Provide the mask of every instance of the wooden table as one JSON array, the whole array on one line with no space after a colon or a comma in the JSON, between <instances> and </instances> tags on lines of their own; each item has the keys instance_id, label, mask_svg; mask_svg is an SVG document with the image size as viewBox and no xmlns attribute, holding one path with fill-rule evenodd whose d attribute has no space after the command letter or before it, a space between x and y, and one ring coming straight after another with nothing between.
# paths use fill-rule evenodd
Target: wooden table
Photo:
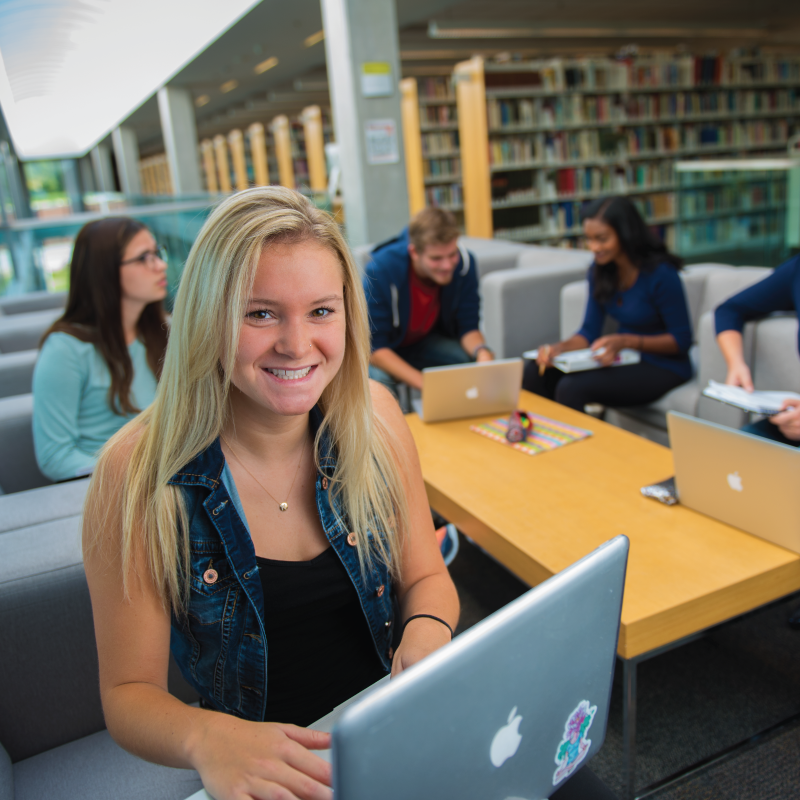
<instances>
[{"instance_id":1,"label":"wooden table","mask_svg":"<svg viewBox=\"0 0 800 800\"><path fill-rule=\"evenodd\" d=\"M629 798L634 794L636 667L639 662L679 644L709 628L800 589L800 556L794 553L681 506L667 506L641 496L640 488L673 475L671 450L593 418L523 391L518 407L592 431L592 437L532 457L472 432L469 426L492 417L425 425L413 414L406 416L417 445L430 505L530 586L536 585L620 533L631 539L618 649L624 668L624 715L625 781Z\"/></svg>"}]
</instances>

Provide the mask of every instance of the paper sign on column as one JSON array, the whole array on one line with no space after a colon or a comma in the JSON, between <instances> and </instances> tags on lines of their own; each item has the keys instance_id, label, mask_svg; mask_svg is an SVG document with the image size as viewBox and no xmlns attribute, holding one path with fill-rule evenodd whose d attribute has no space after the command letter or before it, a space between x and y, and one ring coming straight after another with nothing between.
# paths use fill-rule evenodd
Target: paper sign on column
<instances>
[{"instance_id":1,"label":"paper sign on column","mask_svg":"<svg viewBox=\"0 0 800 800\"><path fill-rule=\"evenodd\" d=\"M396 123L394 119L388 119L366 120L365 128L367 163L373 165L395 163L399 162L399 148Z\"/></svg>"},{"instance_id":2,"label":"paper sign on column","mask_svg":"<svg viewBox=\"0 0 800 800\"><path fill-rule=\"evenodd\" d=\"M391 96L393 92L391 65L387 62L364 62L361 66L361 84L362 94L365 98L372 97L380 97Z\"/></svg>"}]
</instances>

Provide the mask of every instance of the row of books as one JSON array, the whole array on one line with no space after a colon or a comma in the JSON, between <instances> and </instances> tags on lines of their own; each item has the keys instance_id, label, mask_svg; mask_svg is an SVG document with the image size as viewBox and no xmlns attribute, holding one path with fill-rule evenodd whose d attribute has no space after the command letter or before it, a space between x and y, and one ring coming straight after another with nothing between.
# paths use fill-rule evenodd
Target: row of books
<instances>
[{"instance_id":1,"label":"row of books","mask_svg":"<svg viewBox=\"0 0 800 800\"><path fill-rule=\"evenodd\" d=\"M424 156L435 156L445 154L451 154L459 149L459 139L457 130L450 132L442 132L426 133L421 135L422 147L422 152Z\"/></svg>"},{"instance_id":2,"label":"row of books","mask_svg":"<svg viewBox=\"0 0 800 800\"><path fill-rule=\"evenodd\" d=\"M689 252L693 250L732 249L754 244L759 240L780 235L780 220L774 215L753 214L718 218L696 223L681 224L678 236L679 252Z\"/></svg>"},{"instance_id":3,"label":"row of books","mask_svg":"<svg viewBox=\"0 0 800 800\"><path fill-rule=\"evenodd\" d=\"M796 56L761 56L753 58L731 58L718 56L664 55L636 57L620 60L604 58L566 59L558 58L520 63L518 71L507 65L487 65L486 85L488 89L505 86L524 87L540 92L599 91L621 91L638 88L721 86L734 84L795 83L800 82L800 59Z\"/></svg>"},{"instance_id":4,"label":"row of books","mask_svg":"<svg viewBox=\"0 0 800 800\"><path fill-rule=\"evenodd\" d=\"M700 124L689 124L681 126L659 126L628 129L625 134L626 150L631 154L655 151L660 152L696 148L704 146L729 146L780 145L785 143L795 126L790 127L786 120L768 120L738 121L726 123Z\"/></svg>"},{"instance_id":5,"label":"row of books","mask_svg":"<svg viewBox=\"0 0 800 800\"><path fill-rule=\"evenodd\" d=\"M601 138L598 130L583 130L572 132L561 132L553 134L540 133L526 136L507 136L489 141L490 164L494 166L534 162L556 162L572 160L584 160L600 157L605 152L601 147Z\"/></svg>"},{"instance_id":6,"label":"row of books","mask_svg":"<svg viewBox=\"0 0 800 800\"><path fill-rule=\"evenodd\" d=\"M678 119L705 114L744 114L783 111L800 113L800 88L765 90L725 90L681 92L661 94L605 95L594 96L568 95L553 98L487 99L487 112L490 127L496 129L505 127L528 126L555 127L561 125L577 125L591 123L621 124L643 120L656 121L662 118Z\"/></svg>"},{"instance_id":7,"label":"row of books","mask_svg":"<svg viewBox=\"0 0 800 800\"><path fill-rule=\"evenodd\" d=\"M418 96L427 99L441 99L450 100L454 98L454 94L451 76L439 76L435 77L430 77L418 78L417 82L418 90Z\"/></svg>"},{"instance_id":8,"label":"row of books","mask_svg":"<svg viewBox=\"0 0 800 800\"><path fill-rule=\"evenodd\" d=\"M786 185L784 180L779 182L760 183L741 185L724 185L713 189L682 191L680 195L680 205L682 216L690 216L725 211L758 211L775 210L786 203Z\"/></svg>"},{"instance_id":9,"label":"row of books","mask_svg":"<svg viewBox=\"0 0 800 800\"><path fill-rule=\"evenodd\" d=\"M645 219L662 219L674 216L675 202L675 195L671 192L663 192L649 195L644 195L634 198L634 202Z\"/></svg>"},{"instance_id":10,"label":"row of books","mask_svg":"<svg viewBox=\"0 0 800 800\"><path fill-rule=\"evenodd\" d=\"M445 158L429 159L423 161L423 178L445 176L451 176L457 179L460 175L460 158L456 157Z\"/></svg>"},{"instance_id":11,"label":"row of books","mask_svg":"<svg viewBox=\"0 0 800 800\"><path fill-rule=\"evenodd\" d=\"M454 184L450 185L445 185L429 187L426 190L426 200L427 204L432 206L455 207L459 207L463 206L463 192L460 184Z\"/></svg>"},{"instance_id":12,"label":"row of books","mask_svg":"<svg viewBox=\"0 0 800 800\"><path fill-rule=\"evenodd\" d=\"M421 107L421 125L449 125L457 122L457 107L454 105L430 105Z\"/></svg>"}]
</instances>

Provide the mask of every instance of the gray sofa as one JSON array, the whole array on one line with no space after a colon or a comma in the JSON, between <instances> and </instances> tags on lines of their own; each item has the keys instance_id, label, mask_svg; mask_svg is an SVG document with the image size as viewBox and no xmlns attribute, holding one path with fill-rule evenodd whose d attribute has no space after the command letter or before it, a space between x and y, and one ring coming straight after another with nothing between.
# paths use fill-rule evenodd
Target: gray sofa
<instances>
[{"instance_id":1,"label":"gray sofa","mask_svg":"<svg viewBox=\"0 0 800 800\"><path fill-rule=\"evenodd\" d=\"M0 660L0 800L73 800L182 800L202 788L197 772L160 767L144 762L117 747L106 730L99 695L98 666L90 599L82 562L80 539L80 510L88 479L0 498L0 628L3 632L3 656ZM170 691L188 703L197 698L172 664L170 671Z\"/></svg>"},{"instance_id":2,"label":"gray sofa","mask_svg":"<svg viewBox=\"0 0 800 800\"><path fill-rule=\"evenodd\" d=\"M67 299L67 292L58 292L38 291L24 294L0 297L0 316L8 316L50 309L64 309Z\"/></svg>"},{"instance_id":3,"label":"gray sofa","mask_svg":"<svg viewBox=\"0 0 800 800\"><path fill-rule=\"evenodd\" d=\"M49 309L9 315L0 316L0 353L6 353L37 349L44 332L63 314L62 309Z\"/></svg>"},{"instance_id":4,"label":"gray sofa","mask_svg":"<svg viewBox=\"0 0 800 800\"><path fill-rule=\"evenodd\" d=\"M716 343L713 315L714 308L728 298L770 274L771 269L759 267L735 267L718 264L703 264L687 267L682 274L694 330L694 345L691 353L696 373L692 380L670 392L649 406L606 410L606 421L667 445L666 413L671 410L685 413L732 427L738 428L747 421L744 412L702 396L702 390L711 379L723 382L727 371L724 359ZM797 319L795 315L784 315L746 324L744 334L745 358L752 371L756 388L800 391L800 361L797 356ZM585 280L564 286L561 297L561 339L569 337L580 327L588 293L588 285Z\"/></svg>"},{"instance_id":5,"label":"gray sofa","mask_svg":"<svg viewBox=\"0 0 800 800\"><path fill-rule=\"evenodd\" d=\"M494 271L484 276L481 281L483 331L488 344L500 358L516 357L542 343L554 341L559 338L559 300L562 287L584 277L593 257L589 251L529 246L519 255L516 268Z\"/></svg>"},{"instance_id":6,"label":"gray sofa","mask_svg":"<svg viewBox=\"0 0 800 800\"><path fill-rule=\"evenodd\" d=\"M0 493L6 494L49 485L53 482L41 473L37 464L34 449L32 427L33 399L32 393L0 398Z\"/></svg>"},{"instance_id":7,"label":"gray sofa","mask_svg":"<svg viewBox=\"0 0 800 800\"><path fill-rule=\"evenodd\" d=\"M23 394L28 394L32 392L32 385L33 373L38 355L37 349L6 353L0 353L0 398Z\"/></svg>"}]
</instances>

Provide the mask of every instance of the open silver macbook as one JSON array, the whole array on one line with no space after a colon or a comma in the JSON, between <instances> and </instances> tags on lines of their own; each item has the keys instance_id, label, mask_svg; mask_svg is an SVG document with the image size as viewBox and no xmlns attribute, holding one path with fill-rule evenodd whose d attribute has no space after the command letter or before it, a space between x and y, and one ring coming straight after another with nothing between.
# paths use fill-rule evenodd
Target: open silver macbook
<instances>
[{"instance_id":1,"label":"open silver macbook","mask_svg":"<svg viewBox=\"0 0 800 800\"><path fill-rule=\"evenodd\" d=\"M334 796L348 800L430 798L537 800L548 796L596 753L605 739L628 551L628 538L619 536L457 637L454 641L389 682L381 682L313 726L333 731Z\"/></svg>"},{"instance_id":2,"label":"open silver macbook","mask_svg":"<svg viewBox=\"0 0 800 800\"><path fill-rule=\"evenodd\" d=\"M800 449L675 412L668 412L667 418L670 441L674 462L676 486L680 503L694 510L800 553Z\"/></svg>"},{"instance_id":3,"label":"open silver macbook","mask_svg":"<svg viewBox=\"0 0 800 800\"><path fill-rule=\"evenodd\" d=\"M412 407L424 422L435 422L500 413L508 413L516 408L522 383L523 359L514 358L486 362L429 368L422 370L423 381L422 398L413 400Z\"/></svg>"}]
</instances>

